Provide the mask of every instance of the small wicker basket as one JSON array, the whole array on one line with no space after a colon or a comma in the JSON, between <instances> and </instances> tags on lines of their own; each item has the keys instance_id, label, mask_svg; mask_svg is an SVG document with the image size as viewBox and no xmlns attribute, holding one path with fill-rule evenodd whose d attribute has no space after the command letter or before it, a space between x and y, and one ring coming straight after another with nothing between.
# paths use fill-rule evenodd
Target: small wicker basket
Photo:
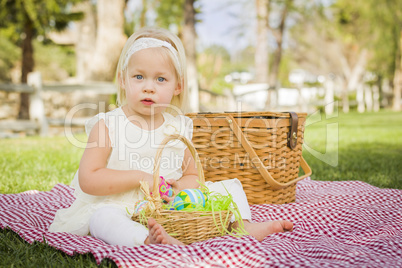
<instances>
[{"instance_id":1,"label":"small wicker basket","mask_svg":"<svg viewBox=\"0 0 402 268\"><path fill-rule=\"evenodd\" d=\"M259 204L268 203L279 204L295 202L296 182L311 175L311 169L302 157L302 150L304 127L306 114L261 112L234 112L232 113L198 113L186 114L193 120L194 130L192 141L199 154L207 180L211 181L238 178L241 182L250 204ZM299 177L299 166L304 170L304 175Z\"/></svg>"},{"instance_id":2,"label":"small wicker basket","mask_svg":"<svg viewBox=\"0 0 402 268\"><path fill-rule=\"evenodd\" d=\"M227 234L232 213L228 211L217 211L213 212L207 211L186 211L166 210L162 209L162 200L159 193L159 167L160 167L162 151L169 141L175 140L179 140L185 144L189 149L196 163L200 182L205 184L205 179L201 163L196 150L190 141L184 137L179 135L171 135L163 140L156 154L153 176L154 180L153 192L152 196L147 193L145 193L146 199L154 205L155 209L152 211L147 210L145 215L147 219L151 217L155 219L166 231L170 235L185 244L189 244ZM141 222L141 218L139 214L134 214L132 217L133 220L141 223L146 226L147 222ZM141 189L145 192L148 191L145 189Z\"/></svg>"}]
</instances>

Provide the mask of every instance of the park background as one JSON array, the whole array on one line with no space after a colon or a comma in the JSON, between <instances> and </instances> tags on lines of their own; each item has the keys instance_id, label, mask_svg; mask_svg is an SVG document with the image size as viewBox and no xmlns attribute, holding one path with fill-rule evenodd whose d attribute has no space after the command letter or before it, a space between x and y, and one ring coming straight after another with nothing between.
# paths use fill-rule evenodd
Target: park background
<instances>
[{"instance_id":1,"label":"park background","mask_svg":"<svg viewBox=\"0 0 402 268\"><path fill-rule=\"evenodd\" d=\"M0 194L10 194L34 189L48 192L57 183L69 184L78 166L83 150L70 139L84 143L83 124L86 118L115 108L114 75L119 55L125 41L135 30L145 26L156 26L166 28L177 34L183 41L187 55L191 106L191 111L226 111L241 110L295 111L308 113L305 134L304 156L313 170L312 180L361 180L378 187L402 189L402 124L401 101L402 75L402 2L397 0L320 1L316 0L177 0L114 0L80 1L54 0L44 1L0 0L0 179ZM92 255L67 256L41 243L27 244L11 231L3 229L0 233L0 257L6 265L25 266L95 266ZM106 261L101 265L114 266Z\"/></svg>"}]
</instances>

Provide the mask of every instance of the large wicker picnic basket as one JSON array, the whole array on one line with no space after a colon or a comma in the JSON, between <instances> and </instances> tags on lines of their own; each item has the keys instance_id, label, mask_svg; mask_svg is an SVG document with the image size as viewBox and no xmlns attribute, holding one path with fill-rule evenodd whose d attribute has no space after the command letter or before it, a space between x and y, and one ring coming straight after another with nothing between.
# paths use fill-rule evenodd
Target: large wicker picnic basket
<instances>
[{"instance_id":1,"label":"large wicker picnic basket","mask_svg":"<svg viewBox=\"0 0 402 268\"><path fill-rule=\"evenodd\" d=\"M152 217L160 224L162 225L168 234L185 244L190 244L196 242L205 240L227 234L230 221L232 214L230 211L187 211L167 210L162 208L162 200L159 193L159 170L161 163L162 152L165 146L169 146L169 142L173 140L178 140L184 143L189 149L194 159L197 166L199 181L204 185L205 179L201 163L196 150L190 141L182 135L172 135L165 138L158 149L155 159L155 164L153 173L154 183L152 194L146 189L141 189L145 192L145 197L155 208L146 212L146 218ZM132 217L133 220L141 223L146 226L147 222L142 221L140 214L134 214Z\"/></svg>"},{"instance_id":2,"label":"large wicker picnic basket","mask_svg":"<svg viewBox=\"0 0 402 268\"><path fill-rule=\"evenodd\" d=\"M206 180L212 181L237 178L241 181L250 204L261 204L266 203L279 204L295 202L296 182L311 175L311 170L302 156L302 149L304 129L306 114L302 113L246 112L231 112L229 113L191 113L186 115L192 119L194 124L192 141L202 162ZM304 175L299 176L299 167L304 171Z\"/></svg>"}]
</instances>

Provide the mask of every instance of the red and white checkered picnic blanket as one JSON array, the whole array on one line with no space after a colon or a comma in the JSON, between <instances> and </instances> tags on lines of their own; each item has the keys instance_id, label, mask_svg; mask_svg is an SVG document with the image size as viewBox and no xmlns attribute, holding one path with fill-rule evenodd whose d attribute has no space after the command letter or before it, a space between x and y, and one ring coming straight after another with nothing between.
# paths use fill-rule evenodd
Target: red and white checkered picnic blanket
<instances>
[{"instance_id":1,"label":"red and white checkered picnic blanket","mask_svg":"<svg viewBox=\"0 0 402 268\"><path fill-rule=\"evenodd\" d=\"M255 205L251 207L254 221L278 220L283 219L294 222L294 231L270 235L262 243L249 236L238 238L226 236L195 243L188 246L164 245L152 245L136 247L112 246L90 236L82 237L65 233L52 233L46 232L57 209L68 207L73 201L73 191L69 186L58 184L49 192L30 191L18 194L0 195L0 228L9 227L30 243L45 239L48 244L70 255L77 253L81 254L91 252L99 264L103 258L108 258L123 267L311 267L402 267L402 190L390 189L381 189L359 181L331 182L316 181L305 179L297 184L297 203L281 205Z\"/></svg>"}]
</instances>

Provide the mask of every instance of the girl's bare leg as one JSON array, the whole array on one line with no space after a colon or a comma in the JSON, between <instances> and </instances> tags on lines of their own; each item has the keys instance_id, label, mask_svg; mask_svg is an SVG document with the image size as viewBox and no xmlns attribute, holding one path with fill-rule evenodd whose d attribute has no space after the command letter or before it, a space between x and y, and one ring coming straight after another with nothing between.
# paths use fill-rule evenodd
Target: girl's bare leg
<instances>
[{"instance_id":1,"label":"girl's bare leg","mask_svg":"<svg viewBox=\"0 0 402 268\"><path fill-rule=\"evenodd\" d=\"M252 223L246 220L244 220L244 228L250 235L254 237L259 241L261 241L266 237L271 234L281 232L292 231L293 229L293 223L289 221L282 220L278 221L271 221L256 223ZM238 222L234 222L231 227L235 229L239 226Z\"/></svg>"},{"instance_id":2,"label":"girl's bare leg","mask_svg":"<svg viewBox=\"0 0 402 268\"><path fill-rule=\"evenodd\" d=\"M167 233L161 225L156 222L152 217L148 221L149 234L148 238L143 242L146 244L169 244L180 245L184 245L183 243L167 234Z\"/></svg>"}]
</instances>

